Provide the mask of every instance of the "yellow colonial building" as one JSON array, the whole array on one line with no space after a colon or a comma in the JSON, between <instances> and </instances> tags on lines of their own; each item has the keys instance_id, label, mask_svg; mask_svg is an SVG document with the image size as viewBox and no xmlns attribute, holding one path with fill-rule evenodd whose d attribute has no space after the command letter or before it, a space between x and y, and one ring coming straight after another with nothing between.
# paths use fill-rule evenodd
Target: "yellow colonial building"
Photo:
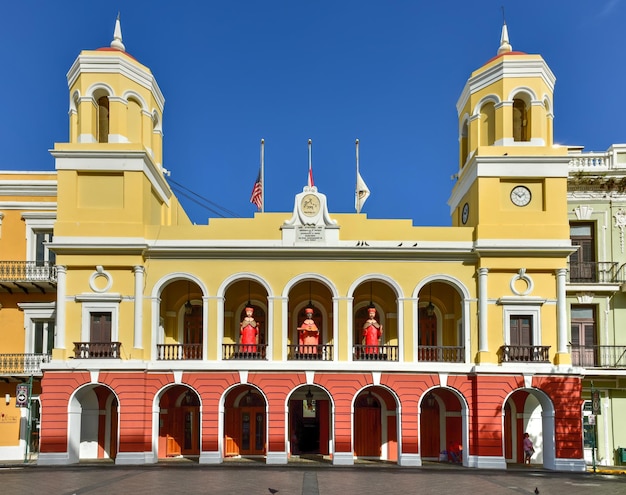
<instances>
[{"instance_id":1,"label":"yellow colonial building","mask_svg":"<svg viewBox=\"0 0 626 495\"><path fill-rule=\"evenodd\" d=\"M293 211L254 214L254 219L210 219L207 225L192 225L172 190L163 169L161 128L164 100L153 73L125 51L118 19L111 47L81 52L68 73L70 103L69 142L54 144L55 174L0 174L3 257L27 271L0 275L0 324L9 337L0 348L2 355L36 356L36 371L17 369L5 373L3 413L18 419L1 423L0 457L24 455L28 413L15 408L15 385L34 377L31 414L35 413L39 464L65 464L105 457L119 464L145 464L180 455L214 464L236 456L259 456L269 464L284 464L297 455L319 456L343 466L362 458L392 461L407 467L446 457L451 444L462 444L461 461L467 467L498 468L523 460L522 433L529 432L536 446L532 461L554 470L584 470L582 367L572 365L568 313L568 258L572 252L567 197L570 160L567 149L552 144L554 76L541 56L512 51L504 25L498 54L470 75L457 104L460 148L457 180L449 198L451 227L419 227L406 220L373 220L362 214L333 214L332 200L312 185L295 192ZM30 279L45 266L44 282ZM28 176L31 187L16 187ZM26 245L10 240L25 236Z\"/></svg>"}]
</instances>

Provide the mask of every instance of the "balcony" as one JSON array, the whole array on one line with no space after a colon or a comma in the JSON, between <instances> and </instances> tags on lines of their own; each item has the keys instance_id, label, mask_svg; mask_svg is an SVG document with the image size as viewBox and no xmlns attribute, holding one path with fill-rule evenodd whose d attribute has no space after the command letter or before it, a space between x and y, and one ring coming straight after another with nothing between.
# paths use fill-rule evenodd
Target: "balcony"
<instances>
[{"instance_id":1,"label":"balcony","mask_svg":"<svg viewBox=\"0 0 626 495\"><path fill-rule=\"evenodd\" d=\"M518 363L522 362L531 363L549 363L549 352L550 346L536 346L532 345L528 346L520 346L506 345L501 347L498 352L500 363L507 362L514 362Z\"/></svg>"},{"instance_id":2,"label":"balcony","mask_svg":"<svg viewBox=\"0 0 626 495\"><path fill-rule=\"evenodd\" d=\"M626 271L618 268L617 262L570 262L568 265L568 282L582 284L595 283L623 283L625 280Z\"/></svg>"},{"instance_id":3,"label":"balcony","mask_svg":"<svg viewBox=\"0 0 626 495\"><path fill-rule=\"evenodd\" d=\"M180 360L202 360L202 344L198 343L191 344L157 344L157 360L177 361Z\"/></svg>"},{"instance_id":4,"label":"balcony","mask_svg":"<svg viewBox=\"0 0 626 495\"><path fill-rule=\"evenodd\" d=\"M358 361L398 361L398 346L384 345L377 346L365 345L353 345L353 360Z\"/></svg>"},{"instance_id":5,"label":"balcony","mask_svg":"<svg viewBox=\"0 0 626 495\"><path fill-rule=\"evenodd\" d=\"M426 362L464 363L464 346L424 346L420 345L418 348L418 360Z\"/></svg>"},{"instance_id":6,"label":"balcony","mask_svg":"<svg viewBox=\"0 0 626 495\"><path fill-rule=\"evenodd\" d=\"M288 345L288 360L292 360L333 361L333 345L323 344L316 345Z\"/></svg>"},{"instance_id":7,"label":"balcony","mask_svg":"<svg viewBox=\"0 0 626 495\"><path fill-rule=\"evenodd\" d=\"M28 376L33 375L42 376L41 364L50 362L51 356L48 354L43 354L30 353L26 354L0 354L0 375L21 375Z\"/></svg>"},{"instance_id":8,"label":"balcony","mask_svg":"<svg viewBox=\"0 0 626 495\"><path fill-rule=\"evenodd\" d=\"M57 269L55 265L48 262L26 261L0 261L0 291L4 291L12 294L16 292L24 293L39 292L43 293L56 291L57 273Z\"/></svg>"},{"instance_id":9,"label":"balcony","mask_svg":"<svg viewBox=\"0 0 626 495\"><path fill-rule=\"evenodd\" d=\"M570 349L573 365L588 368L626 368L626 345L591 345L587 346L577 345L571 345Z\"/></svg>"},{"instance_id":10,"label":"balcony","mask_svg":"<svg viewBox=\"0 0 626 495\"><path fill-rule=\"evenodd\" d=\"M74 357L77 359L119 359L121 358L120 354L121 342L74 342Z\"/></svg>"},{"instance_id":11,"label":"balcony","mask_svg":"<svg viewBox=\"0 0 626 495\"><path fill-rule=\"evenodd\" d=\"M266 356L267 344L242 344L235 343L231 344L222 344L222 360L229 360L234 359L239 360L266 360Z\"/></svg>"}]
</instances>

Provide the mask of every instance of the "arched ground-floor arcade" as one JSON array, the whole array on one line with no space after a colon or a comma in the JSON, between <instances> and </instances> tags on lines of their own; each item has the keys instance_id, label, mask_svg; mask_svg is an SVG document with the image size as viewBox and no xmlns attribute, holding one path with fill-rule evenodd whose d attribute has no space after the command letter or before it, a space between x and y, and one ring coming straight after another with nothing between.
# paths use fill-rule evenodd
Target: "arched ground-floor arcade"
<instances>
[{"instance_id":1,"label":"arched ground-floor arcade","mask_svg":"<svg viewBox=\"0 0 626 495\"><path fill-rule=\"evenodd\" d=\"M423 461L457 461L468 467L505 469L507 464L522 462L522 434L528 431L536 447L532 462L554 470L584 471L581 424L581 378L547 375L439 374L311 371L293 372L250 371L130 372L108 371L46 371L42 383L40 464L67 464L93 458L109 458L120 464L147 464L171 457L194 457L201 463L219 463L231 457L259 457L269 464L286 464L292 456L324 455L338 465L351 465L358 459L393 461L402 466L420 466Z\"/></svg>"}]
</instances>

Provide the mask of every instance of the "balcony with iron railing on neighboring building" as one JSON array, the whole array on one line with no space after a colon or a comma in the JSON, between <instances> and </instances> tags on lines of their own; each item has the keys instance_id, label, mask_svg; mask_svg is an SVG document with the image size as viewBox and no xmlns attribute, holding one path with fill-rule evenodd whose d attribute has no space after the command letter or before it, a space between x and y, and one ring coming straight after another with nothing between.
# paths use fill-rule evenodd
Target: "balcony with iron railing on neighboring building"
<instances>
[{"instance_id":1,"label":"balcony with iron railing on neighboring building","mask_svg":"<svg viewBox=\"0 0 626 495\"><path fill-rule=\"evenodd\" d=\"M500 347L498 354L500 363L506 363L510 362L519 363L549 363L549 352L550 346L532 345L505 345Z\"/></svg>"},{"instance_id":2,"label":"balcony with iron railing on neighboring building","mask_svg":"<svg viewBox=\"0 0 626 495\"><path fill-rule=\"evenodd\" d=\"M573 284L609 284L622 283L626 282L626 265L619 266L617 262L588 262L568 262L567 281Z\"/></svg>"},{"instance_id":3,"label":"balcony with iron railing on neighboring building","mask_svg":"<svg viewBox=\"0 0 626 495\"><path fill-rule=\"evenodd\" d=\"M74 358L79 359L121 359L120 348L121 350L121 342L74 342Z\"/></svg>"},{"instance_id":4,"label":"balcony with iron railing on neighboring building","mask_svg":"<svg viewBox=\"0 0 626 495\"><path fill-rule=\"evenodd\" d=\"M588 368L621 368L626 369L626 345L569 345L573 365Z\"/></svg>"},{"instance_id":5,"label":"balcony with iron railing on neighboring building","mask_svg":"<svg viewBox=\"0 0 626 495\"><path fill-rule=\"evenodd\" d=\"M50 354L32 353L11 353L9 354L0 354L0 376L30 376L32 375L37 376L42 376L41 365L50 362L51 358Z\"/></svg>"},{"instance_id":6,"label":"balcony with iron railing on neighboring building","mask_svg":"<svg viewBox=\"0 0 626 495\"><path fill-rule=\"evenodd\" d=\"M51 263L40 261L0 261L0 291L12 293L17 292L21 293L42 292L40 293L52 292L56 290L57 276L57 266Z\"/></svg>"}]
</instances>

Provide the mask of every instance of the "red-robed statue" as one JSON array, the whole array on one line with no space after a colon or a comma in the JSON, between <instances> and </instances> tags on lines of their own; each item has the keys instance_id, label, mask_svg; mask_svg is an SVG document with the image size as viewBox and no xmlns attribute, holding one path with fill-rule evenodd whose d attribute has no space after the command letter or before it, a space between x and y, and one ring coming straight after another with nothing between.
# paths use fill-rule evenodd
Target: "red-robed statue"
<instances>
[{"instance_id":1,"label":"red-robed statue","mask_svg":"<svg viewBox=\"0 0 626 495\"><path fill-rule=\"evenodd\" d=\"M383 331L382 325L375 320L376 314L376 309L373 307L368 307L368 318L364 323L362 332L365 349L365 354L378 354L379 350L379 340Z\"/></svg>"},{"instance_id":2,"label":"red-robed statue","mask_svg":"<svg viewBox=\"0 0 626 495\"><path fill-rule=\"evenodd\" d=\"M319 341L319 331L313 319L313 308L307 307L305 311L305 318L298 329L299 337L299 352L303 354L317 354Z\"/></svg>"},{"instance_id":3,"label":"red-robed statue","mask_svg":"<svg viewBox=\"0 0 626 495\"><path fill-rule=\"evenodd\" d=\"M254 309L249 306L245 308L246 315L242 320L240 326L240 334L241 352L253 353L257 352L258 336L258 326L253 316Z\"/></svg>"}]
</instances>

